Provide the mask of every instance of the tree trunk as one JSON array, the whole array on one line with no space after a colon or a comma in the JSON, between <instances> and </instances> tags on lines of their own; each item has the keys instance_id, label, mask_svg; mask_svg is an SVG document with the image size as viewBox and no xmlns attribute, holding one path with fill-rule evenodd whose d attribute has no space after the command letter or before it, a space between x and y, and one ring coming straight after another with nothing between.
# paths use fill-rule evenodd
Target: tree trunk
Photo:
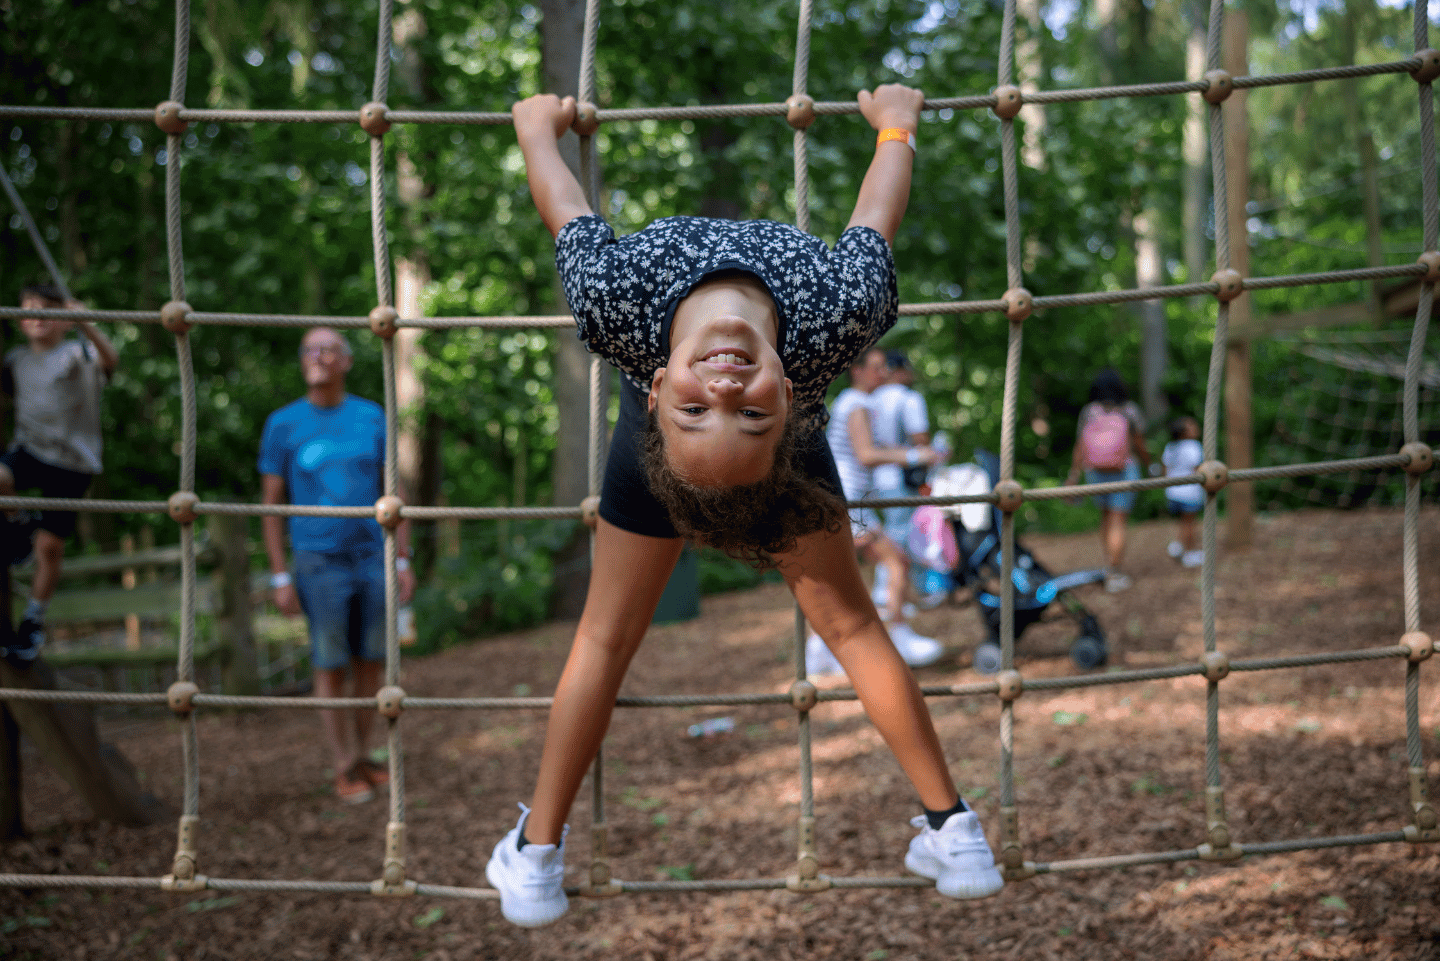
<instances>
[{"instance_id":1,"label":"tree trunk","mask_svg":"<svg viewBox=\"0 0 1440 961\"><path fill-rule=\"evenodd\" d=\"M1044 67L1040 45L1040 38L1044 29L1040 0L1018 0L1017 10L1026 27L1023 37L1017 42L1015 55L1018 83L1023 92L1039 91L1044 74ZM1038 171L1045 170L1044 139L1047 125L1043 105L1026 103L1021 109L1020 118L1024 124L1021 158L1024 165Z\"/></svg>"},{"instance_id":2,"label":"tree trunk","mask_svg":"<svg viewBox=\"0 0 1440 961\"><path fill-rule=\"evenodd\" d=\"M1147 300L1137 304L1141 327L1140 385L1141 405L1147 420L1152 424L1164 420L1168 407L1163 387L1168 358L1168 336L1165 303L1160 300ZM1136 280L1139 288L1161 286L1164 280L1160 241L1161 213L1150 208L1135 218Z\"/></svg>"},{"instance_id":3,"label":"tree trunk","mask_svg":"<svg viewBox=\"0 0 1440 961\"><path fill-rule=\"evenodd\" d=\"M0 724L0 770L7 782L0 794L0 820L0 830L19 830L20 771L14 727L31 740L43 759L80 795L98 819L135 827L158 823L171 816L165 805L142 788L133 767L113 746L100 740L92 711L83 705L37 701L8 701L4 712L15 724ZM0 687L43 690L58 690L55 671L40 657L29 668L19 671L0 659ZM8 642L14 631L8 615L0 619L0 631ZM9 571L0 574L0 584L9 595Z\"/></svg>"},{"instance_id":4,"label":"tree trunk","mask_svg":"<svg viewBox=\"0 0 1440 961\"><path fill-rule=\"evenodd\" d=\"M589 494L590 355L570 329L557 330L555 394L558 413L558 433L553 472L554 504L563 506L576 505ZM584 3L579 0L542 0L541 45L546 90L561 96L577 94L584 23ZM589 541L587 529L577 524L574 535L554 556L552 615L559 618L576 618L582 612L590 574ZM580 180L579 139L568 133L560 142L561 153L570 168ZM557 281L554 296L558 311L566 311L564 296Z\"/></svg>"},{"instance_id":5,"label":"tree trunk","mask_svg":"<svg viewBox=\"0 0 1440 961\"><path fill-rule=\"evenodd\" d=\"M1187 114L1183 132L1183 255L1188 283L1200 282L1208 276L1206 269L1209 257L1206 229L1209 206L1209 184L1207 118L1209 106L1200 96L1187 97ZM1206 36L1205 13L1199 4L1187 4L1189 28L1186 44L1186 80L1199 80L1206 71ZM1206 298L1196 297L1190 302L1197 305Z\"/></svg>"},{"instance_id":6,"label":"tree trunk","mask_svg":"<svg viewBox=\"0 0 1440 961\"><path fill-rule=\"evenodd\" d=\"M398 418L397 458L400 483L410 503L433 505L441 452L440 437L441 419L426 415L424 382L416 375L415 364L424 331L401 327L394 336L396 401ZM407 254L396 259L396 310L402 320L423 317L420 296L431 277L425 253L426 221L418 205L431 192L414 158L402 152L397 157L397 192L409 241ZM413 5L394 18L392 37L401 54L395 76L412 104L433 104L439 100L427 83L425 67L416 41L427 32L423 13ZM434 556L434 524L412 524L411 530L414 570L421 580L428 575Z\"/></svg>"},{"instance_id":7,"label":"tree trunk","mask_svg":"<svg viewBox=\"0 0 1440 961\"><path fill-rule=\"evenodd\" d=\"M1235 90L1222 108L1225 137L1230 243L1230 266L1244 277L1249 274L1249 258L1246 205L1249 192L1247 90ZM1231 471L1253 465L1251 366L1250 342L1232 339L1228 342L1224 383L1226 440L1224 460ZM1227 485L1227 544L1232 550L1250 546L1252 538L1254 503L1254 484L1239 483ZM1247 74L1248 19L1242 9L1227 10L1224 28L1225 68L1233 77ZM1231 329L1247 329L1251 326L1252 299L1244 293L1229 304Z\"/></svg>"}]
</instances>

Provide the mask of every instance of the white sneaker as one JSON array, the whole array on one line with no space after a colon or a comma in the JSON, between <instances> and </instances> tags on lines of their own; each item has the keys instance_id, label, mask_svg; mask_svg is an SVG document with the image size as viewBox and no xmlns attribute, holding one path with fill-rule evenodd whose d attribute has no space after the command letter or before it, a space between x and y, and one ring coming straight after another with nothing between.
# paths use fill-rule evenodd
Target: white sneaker
<instances>
[{"instance_id":1,"label":"white sneaker","mask_svg":"<svg viewBox=\"0 0 1440 961\"><path fill-rule=\"evenodd\" d=\"M948 897L964 899L986 897L999 891L1004 884L976 813L965 811L950 816L939 831L932 829L923 813L911 820L912 827L922 828L921 834L912 839L905 860L905 867L914 874L935 880L938 892Z\"/></svg>"},{"instance_id":2,"label":"white sneaker","mask_svg":"<svg viewBox=\"0 0 1440 961\"><path fill-rule=\"evenodd\" d=\"M943 656L944 648L937 640L920 635L904 623L894 623L885 625L893 643L907 665L914 667L922 667L934 664Z\"/></svg>"},{"instance_id":3,"label":"white sneaker","mask_svg":"<svg viewBox=\"0 0 1440 961\"><path fill-rule=\"evenodd\" d=\"M818 634L812 633L807 637L806 650L806 667L807 675L820 677L835 676L844 676L844 669Z\"/></svg>"},{"instance_id":4,"label":"white sneaker","mask_svg":"<svg viewBox=\"0 0 1440 961\"><path fill-rule=\"evenodd\" d=\"M1203 550L1185 551L1181 558L1182 567L1191 568L1203 565L1205 555Z\"/></svg>"},{"instance_id":5,"label":"white sneaker","mask_svg":"<svg viewBox=\"0 0 1440 961\"><path fill-rule=\"evenodd\" d=\"M485 870L486 878L490 885L500 892L502 913L507 920L522 927L537 927L552 923L568 911L568 900L563 889L563 867L564 838L568 831L568 825L563 829L561 842L557 845L528 843L522 850L518 846L519 837L530 811L524 804L519 804L522 814L516 826L497 843Z\"/></svg>"},{"instance_id":6,"label":"white sneaker","mask_svg":"<svg viewBox=\"0 0 1440 961\"><path fill-rule=\"evenodd\" d=\"M1184 552L1183 545L1177 540L1172 540L1167 547L1167 555L1173 559L1179 560Z\"/></svg>"},{"instance_id":7,"label":"white sneaker","mask_svg":"<svg viewBox=\"0 0 1440 961\"><path fill-rule=\"evenodd\" d=\"M1117 593L1129 589L1132 585L1132 581L1130 577L1122 573L1115 572L1106 574L1104 581L1105 590L1110 593Z\"/></svg>"}]
</instances>

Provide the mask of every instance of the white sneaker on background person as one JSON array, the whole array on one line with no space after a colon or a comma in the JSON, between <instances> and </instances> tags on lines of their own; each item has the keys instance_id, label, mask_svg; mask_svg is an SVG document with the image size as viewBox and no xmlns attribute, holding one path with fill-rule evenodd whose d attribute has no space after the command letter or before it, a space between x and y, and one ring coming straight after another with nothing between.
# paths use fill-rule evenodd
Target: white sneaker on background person
<instances>
[{"instance_id":1,"label":"white sneaker on background person","mask_svg":"<svg viewBox=\"0 0 1440 961\"><path fill-rule=\"evenodd\" d=\"M1117 593L1129 589L1133 582L1129 576L1119 572L1108 572L1104 579L1104 587L1107 592L1112 593Z\"/></svg>"},{"instance_id":2,"label":"white sneaker on background person","mask_svg":"<svg viewBox=\"0 0 1440 961\"><path fill-rule=\"evenodd\" d=\"M809 633L806 644L806 671L808 676L815 677L821 677L844 676L845 672L843 668L820 636L815 633Z\"/></svg>"},{"instance_id":3,"label":"white sneaker on background person","mask_svg":"<svg viewBox=\"0 0 1440 961\"><path fill-rule=\"evenodd\" d=\"M906 623L898 622L885 625L891 639L902 658L911 667L922 667L934 664L943 656L944 649L938 640L918 634Z\"/></svg>"},{"instance_id":4,"label":"white sneaker on background person","mask_svg":"<svg viewBox=\"0 0 1440 961\"><path fill-rule=\"evenodd\" d=\"M501 894L501 912L507 920L522 927L539 927L556 921L568 911L568 900L563 889L563 867L564 839L569 830L566 824L559 845L527 843L524 848L519 848L519 839L530 810L523 804L519 804L522 813L516 826L497 843L485 870L487 882Z\"/></svg>"},{"instance_id":5,"label":"white sneaker on background person","mask_svg":"<svg viewBox=\"0 0 1440 961\"><path fill-rule=\"evenodd\" d=\"M1169 557L1176 560L1180 560L1184 551L1183 545L1177 540L1172 540L1167 547L1167 553Z\"/></svg>"},{"instance_id":6,"label":"white sneaker on background person","mask_svg":"<svg viewBox=\"0 0 1440 961\"><path fill-rule=\"evenodd\" d=\"M1183 567L1190 568L1201 566L1203 564L1205 555L1203 550L1185 551L1180 559Z\"/></svg>"}]
</instances>

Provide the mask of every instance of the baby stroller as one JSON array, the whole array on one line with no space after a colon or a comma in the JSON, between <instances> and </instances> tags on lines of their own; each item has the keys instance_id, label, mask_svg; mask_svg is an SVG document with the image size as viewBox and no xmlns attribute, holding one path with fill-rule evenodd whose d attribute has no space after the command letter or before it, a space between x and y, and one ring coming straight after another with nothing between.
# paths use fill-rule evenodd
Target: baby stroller
<instances>
[{"instance_id":1,"label":"baby stroller","mask_svg":"<svg viewBox=\"0 0 1440 961\"><path fill-rule=\"evenodd\" d=\"M1000 631L1001 511L990 503L965 503L943 507L929 506L918 509L912 520L909 546L923 592L957 586L970 587L989 635L974 651L973 664L978 673L995 674L1001 667ZM1070 648L1071 660L1086 671L1105 664L1108 654L1105 636L1100 624L1072 592L1075 587L1104 581L1104 569L1082 570L1057 576L1049 572L1017 539L1013 566L1015 634L1017 640L1028 626L1040 620L1057 601L1064 615L1076 621L1079 631ZM998 479L998 459L988 452L976 451L976 463L939 468L931 478L933 496L957 496L989 493Z\"/></svg>"}]
</instances>

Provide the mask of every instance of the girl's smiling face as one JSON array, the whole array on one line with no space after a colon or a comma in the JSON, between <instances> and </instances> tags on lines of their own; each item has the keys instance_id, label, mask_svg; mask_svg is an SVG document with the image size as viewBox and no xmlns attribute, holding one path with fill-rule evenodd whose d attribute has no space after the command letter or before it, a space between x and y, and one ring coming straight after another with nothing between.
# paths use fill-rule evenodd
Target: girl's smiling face
<instances>
[{"instance_id":1,"label":"girl's smiling face","mask_svg":"<svg viewBox=\"0 0 1440 961\"><path fill-rule=\"evenodd\" d=\"M773 304L764 286L747 275L731 276L703 283L678 304L672 326L672 349L667 366L655 371L648 401L665 439L666 458L673 470L689 482L702 486L732 486L756 482L768 474L789 413L793 390L774 345L778 330Z\"/></svg>"}]
</instances>

